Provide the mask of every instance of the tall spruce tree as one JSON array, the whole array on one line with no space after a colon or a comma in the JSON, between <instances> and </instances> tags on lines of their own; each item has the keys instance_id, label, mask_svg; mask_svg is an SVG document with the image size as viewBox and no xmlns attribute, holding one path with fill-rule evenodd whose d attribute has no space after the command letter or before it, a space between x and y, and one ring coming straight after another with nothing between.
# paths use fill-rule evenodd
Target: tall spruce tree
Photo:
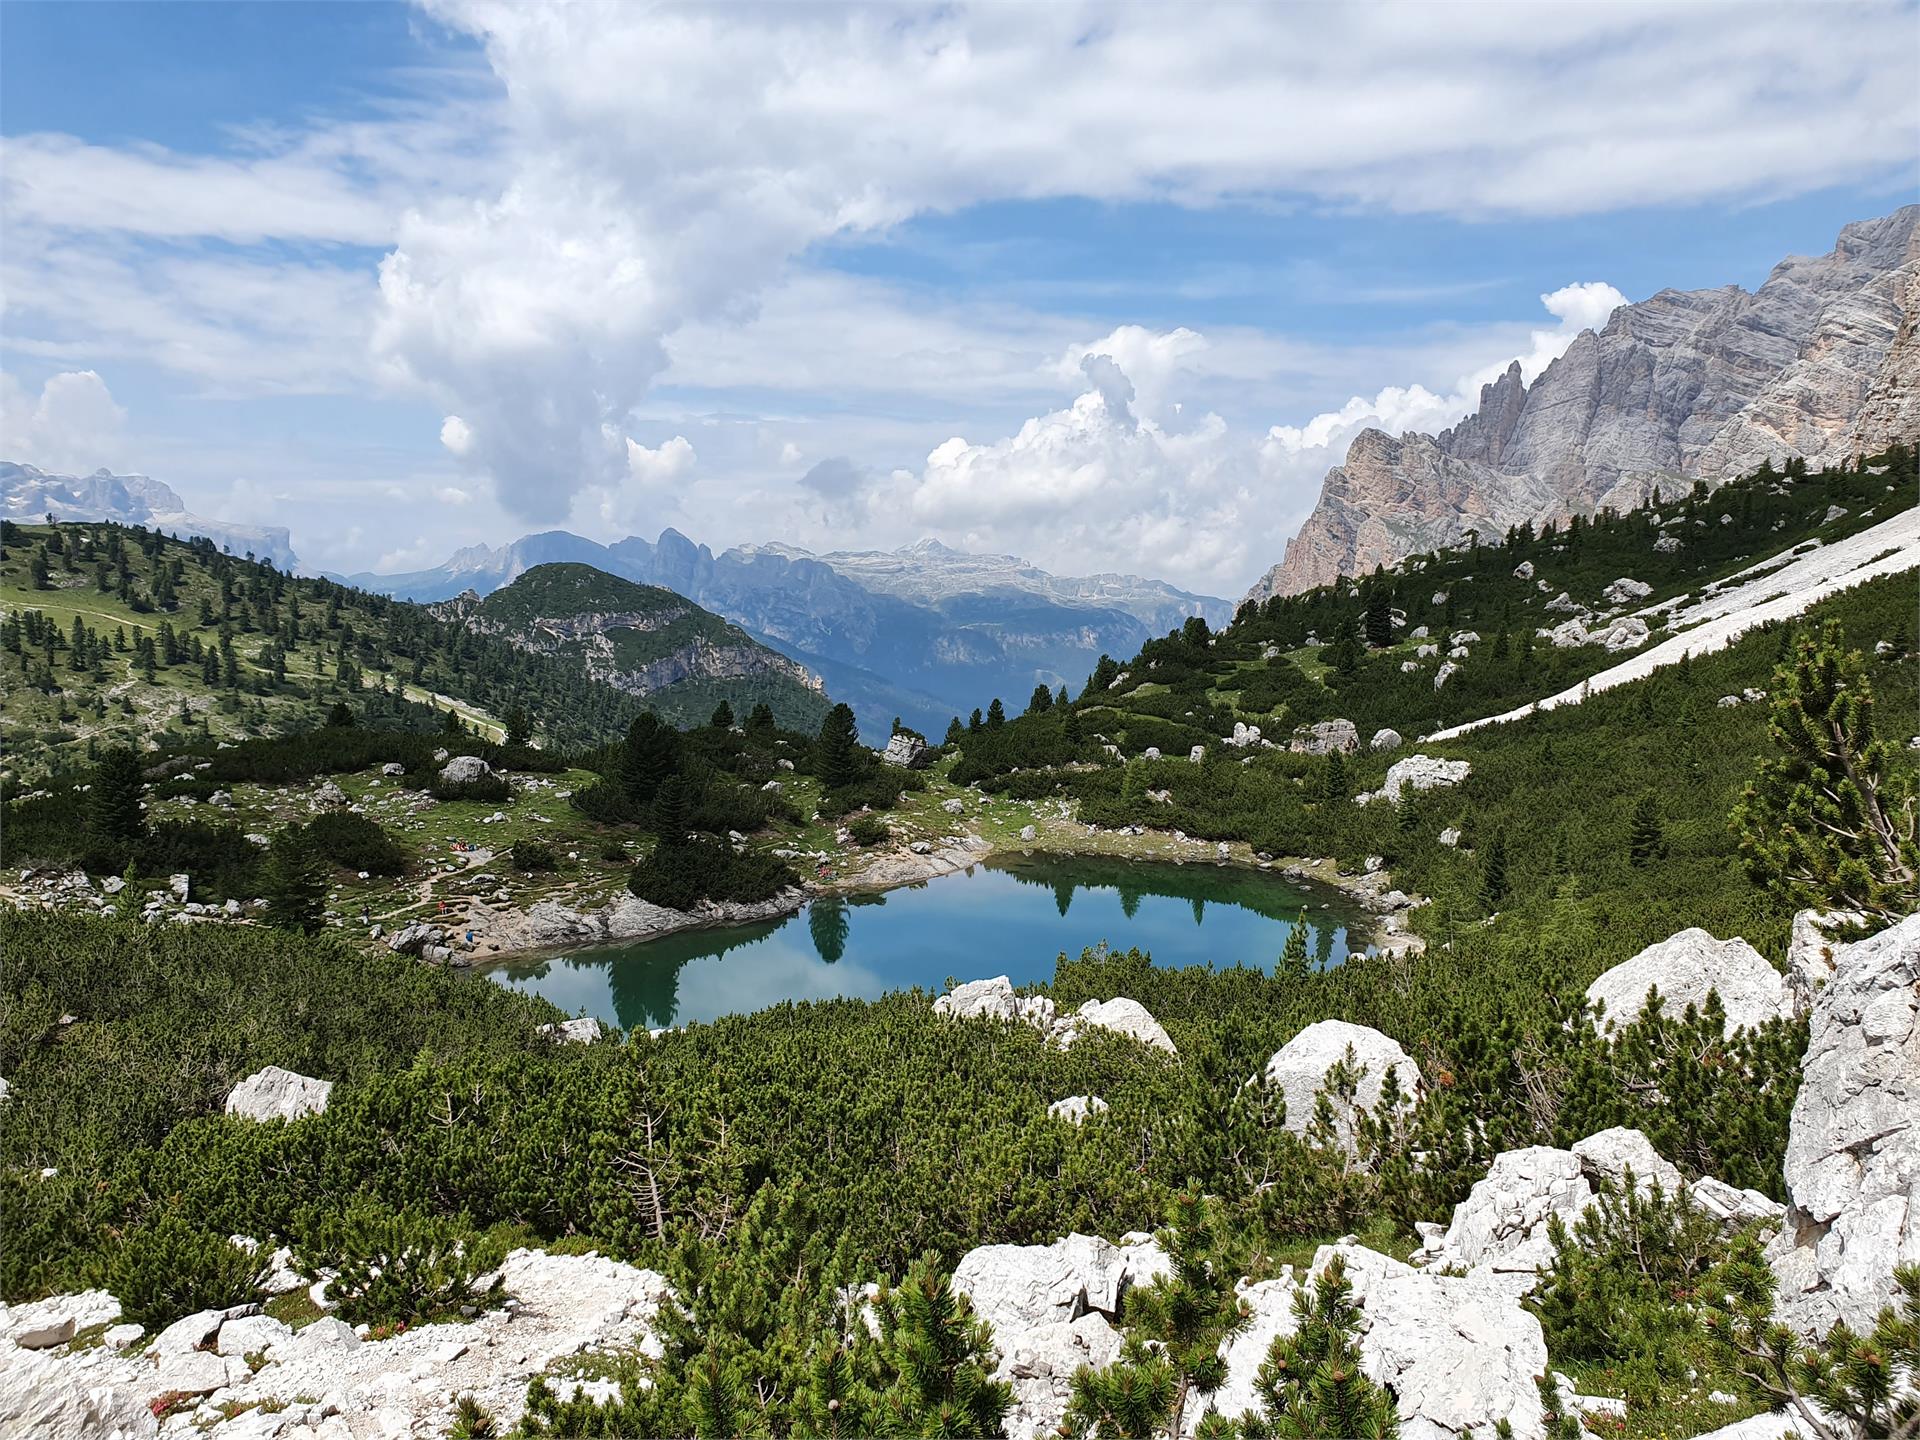
<instances>
[{"instance_id":1,"label":"tall spruce tree","mask_svg":"<svg viewBox=\"0 0 1920 1440\"><path fill-rule=\"evenodd\" d=\"M144 781L140 759L131 748L116 747L104 752L95 768L91 788L87 796L88 827L97 838L123 841L140 839L146 833L146 821L140 805Z\"/></svg>"},{"instance_id":2,"label":"tall spruce tree","mask_svg":"<svg viewBox=\"0 0 1920 1440\"><path fill-rule=\"evenodd\" d=\"M1481 871L1480 902L1483 909L1490 913L1496 910L1508 894L1507 860L1504 834L1497 831L1487 843L1481 859Z\"/></svg>"},{"instance_id":3,"label":"tall spruce tree","mask_svg":"<svg viewBox=\"0 0 1920 1440\"><path fill-rule=\"evenodd\" d=\"M841 703L835 705L823 719L816 742L815 765L823 785L830 790L846 786L860 778L862 767L855 715L848 705Z\"/></svg>"},{"instance_id":4,"label":"tall spruce tree","mask_svg":"<svg viewBox=\"0 0 1920 1440\"><path fill-rule=\"evenodd\" d=\"M1664 827L1656 797L1650 791L1642 795L1633 812L1630 823L1628 848L1631 863L1636 866L1644 866L1664 857L1667 851Z\"/></svg>"},{"instance_id":5,"label":"tall spruce tree","mask_svg":"<svg viewBox=\"0 0 1920 1440\"><path fill-rule=\"evenodd\" d=\"M1393 642L1391 607L1392 594L1389 585L1377 580L1368 593L1365 620L1365 638L1368 645L1376 649L1389 648Z\"/></svg>"},{"instance_id":6,"label":"tall spruce tree","mask_svg":"<svg viewBox=\"0 0 1920 1440\"><path fill-rule=\"evenodd\" d=\"M262 893L266 901L265 920L272 926L312 934L321 928L325 907L326 885L322 864L300 826L287 826L276 832L268 848L262 872Z\"/></svg>"}]
</instances>

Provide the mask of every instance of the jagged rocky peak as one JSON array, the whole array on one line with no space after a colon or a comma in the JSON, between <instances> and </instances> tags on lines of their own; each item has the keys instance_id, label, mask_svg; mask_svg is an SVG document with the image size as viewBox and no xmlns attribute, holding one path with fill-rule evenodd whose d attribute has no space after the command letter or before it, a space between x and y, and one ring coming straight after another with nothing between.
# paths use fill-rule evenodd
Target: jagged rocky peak
<instances>
[{"instance_id":1,"label":"jagged rocky peak","mask_svg":"<svg viewBox=\"0 0 1920 1440\"><path fill-rule=\"evenodd\" d=\"M245 525L191 514L182 498L168 485L143 474L116 474L103 467L84 477L47 472L31 465L0 461L0 514L18 523L35 523L49 514L62 521L103 522L145 526L185 538L202 535L235 554L251 553L287 571L297 564L287 527Z\"/></svg>"},{"instance_id":2,"label":"jagged rocky peak","mask_svg":"<svg viewBox=\"0 0 1920 1440\"><path fill-rule=\"evenodd\" d=\"M1469 529L1501 533L1510 525L1642 504L1657 484L1699 478L1715 481L1799 456L1818 466L1876 450L1920 430L1920 344L1915 337L1915 312L1920 303L1920 206L1906 206L1885 217L1848 224L1825 256L1784 258L1752 294L1735 285L1695 291L1667 290L1616 310L1600 330L1584 332L1528 386L1516 364L1482 390L1475 413L1435 437L1363 431L1324 481L1319 503L1278 564L1252 588L1250 598L1297 592L1462 539Z\"/></svg>"}]
</instances>

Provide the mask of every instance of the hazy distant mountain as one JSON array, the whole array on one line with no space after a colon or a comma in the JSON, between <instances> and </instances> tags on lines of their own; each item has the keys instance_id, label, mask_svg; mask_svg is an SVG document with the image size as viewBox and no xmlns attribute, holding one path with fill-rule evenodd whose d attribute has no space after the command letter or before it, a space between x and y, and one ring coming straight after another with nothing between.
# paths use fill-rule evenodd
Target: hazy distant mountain
<instances>
[{"instance_id":1,"label":"hazy distant mountain","mask_svg":"<svg viewBox=\"0 0 1920 1440\"><path fill-rule=\"evenodd\" d=\"M1278 564L1251 591L1253 598L1296 592L1461 540L1468 529L1495 536L1520 523L1642 503L1656 486L1699 478L1720 480L1796 456L1818 465L1878 451L1891 439L1913 439L1920 420L1920 348L1915 345L1915 311L1920 302L1920 206L1907 206L1886 217L1846 225L1829 255L1785 258L1753 294L1735 286L1687 292L1669 290L1616 310L1601 331L1583 333L1527 387L1516 364L1481 392L1479 410L1439 436L1363 431L1324 482L1319 503Z\"/></svg>"},{"instance_id":2,"label":"hazy distant mountain","mask_svg":"<svg viewBox=\"0 0 1920 1440\"><path fill-rule=\"evenodd\" d=\"M143 475L115 475L103 468L86 477L48 473L30 465L0 461L0 510L14 521L38 521L50 514L61 520L106 521L145 526L184 538L203 535L234 554L251 553L285 571L297 564L287 528L249 526L193 515L170 486Z\"/></svg>"},{"instance_id":3,"label":"hazy distant mountain","mask_svg":"<svg viewBox=\"0 0 1920 1440\"><path fill-rule=\"evenodd\" d=\"M868 737L883 736L894 715L923 730L943 730L947 719L1000 696L1017 709L1038 682L1078 689L1101 653L1124 655L1197 613L1218 624L1231 614L1227 602L1132 576L1053 577L1012 557L967 555L927 541L893 552L841 552L819 556L788 546L760 544L716 553L669 528L654 543L632 536L607 547L563 531L528 536L503 547L469 546L435 569L396 575L360 574L344 578L356 586L415 600L441 600L470 588L483 595L539 564L571 561L675 592L735 622L822 677L833 696L854 706Z\"/></svg>"}]
</instances>

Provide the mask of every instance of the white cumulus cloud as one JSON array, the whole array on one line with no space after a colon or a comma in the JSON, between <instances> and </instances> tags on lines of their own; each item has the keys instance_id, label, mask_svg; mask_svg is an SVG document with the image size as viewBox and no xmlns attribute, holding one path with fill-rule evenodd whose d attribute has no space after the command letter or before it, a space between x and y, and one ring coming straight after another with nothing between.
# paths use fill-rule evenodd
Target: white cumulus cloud
<instances>
[{"instance_id":1,"label":"white cumulus cloud","mask_svg":"<svg viewBox=\"0 0 1920 1440\"><path fill-rule=\"evenodd\" d=\"M65 473L85 473L119 463L125 412L114 400L105 381L93 370L56 373L44 382L37 396L31 394L12 376L0 371L0 457L32 464L46 470Z\"/></svg>"}]
</instances>

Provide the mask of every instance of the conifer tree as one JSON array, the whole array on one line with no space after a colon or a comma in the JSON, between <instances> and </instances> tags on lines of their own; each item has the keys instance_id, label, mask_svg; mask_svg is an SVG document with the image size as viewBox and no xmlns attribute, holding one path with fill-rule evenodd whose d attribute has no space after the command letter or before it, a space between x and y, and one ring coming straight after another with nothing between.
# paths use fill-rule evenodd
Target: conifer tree
<instances>
[{"instance_id":1,"label":"conifer tree","mask_svg":"<svg viewBox=\"0 0 1920 1440\"><path fill-rule=\"evenodd\" d=\"M1480 900L1482 908L1490 913L1497 909L1508 893L1508 882L1506 870L1506 846L1503 832L1496 832L1486 845L1481 861L1481 877Z\"/></svg>"},{"instance_id":2,"label":"conifer tree","mask_svg":"<svg viewBox=\"0 0 1920 1440\"><path fill-rule=\"evenodd\" d=\"M262 871L262 893L267 902L265 917L270 925L311 934L321 929L325 902L325 879L319 859L314 855L300 826L286 826L276 832L268 848Z\"/></svg>"},{"instance_id":3,"label":"conifer tree","mask_svg":"<svg viewBox=\"0 0 1920 1440\"><path fill-rule=\"evenodd\" d=\"M140 760L131 748L116 747L105 752L95 768L92 787L87 796L89 827L97 837L132 841L145 835L146 824L140 803L144 782Z\"/></svg>"},{"instance_id":4,"label":"conifer tree","mask_svg":"<svg viewBox=\"0 0 1920 1440\"><path fill-rule=\"evenodd\" d=\"M1367 645L1376 649L1389 648L1393 642L1391 607L1392 592L1386 584L1377 580L1368 594L1365 621L1365 637Z\"/></svg>"},{"instance_id":5,"label":"conifer tree","mask_svg":"<svg viewBox=\"0 0 1920 1440\"><path fill-rule=\"evenodd\" d=\"M749 713L745 728L748 738L756 743L764 743L772 738L777 728L775 718L769 704L765 701L756 703Z\"/></svg>"},{"instance_id":6,"label":"conifer tree","mask_svg":"<svg viewBox=\"0 0 1920 1440\"><path fill-rule=\"evenodd\" d=\"M719 730L730 730L734 724L734 714L731 705L723 698L716 707L711 716L709 723L712 728Z\"/></svg>"},{"instance_id":7,"label":"conifer tree","mask_svg":"<svg viewBox=\"0 0 1920 1440\"><path fill-rule=\"evenodd\" d=\"M1819 634L1801 634L1790 662L1775 673L1769 732L1781 755L1763 764L1734 814L1741 852L1754 879L1809 907L1854 909L1892 921L1920 906L1920 845L1916 845L1916 801L1911 782L1888 771L1888 750L1874 733L1872 692L1859 653L1846 651L1838 622L1829 621Z\"/></svg>"},{"instance_id":8,"label":"conifer tree","mask_svg":"<svg viewBox=\"0 0 1920 1440\"><path fill-rule=\"evenodd\" d=\"M1304 907L1299 913L1284 943L1278 968L1279 975L1298 980L1306 978L1309 972L1309 958L1305 912Z\"/></svg>"},{"instance_id":9,"label":"conifer tree","mask_svg":"<svg viewBox=\"0 0 1920 1440\"><path fill-rule=\"evenodd\" d=\"M533 729L530 717L522 705L515 703L507 711L503 718L504 742L507 746L516 748L528 746L532 738Z\"/></svg>"},{"instance_id":10,"label":"conifer tree","mask_svg":"<svg viewBox=\"0 0 1920 1440\"><path fill-rule=\"evenodd\" d=\"M841 703L835 705L823 720L817 738L815 763L823 785L830 790L846 786L859 778L861 769L856 720L850 706Z\"/></svg>"},{"instance_id":11,"label":"conifer tree","mask_svg":"<svg viewBox=\"0 0 1920 1440\"><path fill-rule=\"evenodd\" d=\"M1334 642L1328 649L1327 658L1337 673L1343 676L1350 676L1357 671L1362 657L1362 645L1358 626L1351 611L1340 616Z\"/></svg>"},{"instance_id":12,"label":"conifer tree","mask_svg":"<svg viewBox=\"0 0 1920 1440\"><path fill-rule=\"evenodd\" d=\"M1656 796L1647 791L1636 805L1631 818L1629 834L1629 857L1634 866L1643 866L1665 857L1667 850L1664 829Z\"/></svg>"},{"instance_id":13,"label":"conifer tree","mask_svg":"<svg viewBox=\"0 0 1920 1440\"><path fill-rule=\"evenodd\" d=\"M1224 1341L1244 1327L1250 1318L1232 1289L1232 1268L1221 1260L1207 1202L1190 1188L1175 1199L1170 1225L1158 1237L1171 1262L1171 1273L1128 1293L1124 1314L1129 1335L1119 1360L1104 1371L1083 1371L1075 1377L1072 1399L1062 1425L1068 1433L1098 1440L1141 1440L1157 1434L1180 1436L1189 1404L1217 1389L1226 1379L1225 1364L1218 1353Z\"/></svg>"},{"instance_id":14,"label":"conifer tree","mask_svg":"<svg viewBox=\"0 0 1920 1440\"><path fill-rule=\"evenodd\" d=\"M995 697L991 702L987 711L986 724L989 729L999 729L1004 725L1006 717L1004 707L999 697Z\"/></svg>"},{"instance_id":15,"label":"conifer tree","mask_svg":"<svg viewBox=\"0 0 1920 1440\"><path fill-rule=\"evenodd\" d=\"M1358 1339L1362 1307L1354 1300L1343 1257L1336 1253L1315 1279L1294 1295L1295 1332L1274 1339L1255 1379L1262 1409L1246 1418L1242 1432L1246 1440L1391 1440L1399 1434L1398 1414L1392 1395L1361 1372Z\"/></svg>"},{"instance_id":16,"label":"conifer tree","mask_svg":"<svg viewBox=\"0 0 1920 1440\"><path fill-rule=\"evenodd\" d=\"M691 824L692 800L687 783L681 775L673 774L665 778L655 793L649 812L649 822L663 845L678 845L684 843Z\"/></svg>"},{"instance_id":17,"label":"conifer tree","mask_svg":"<svg viewBox=\"0 0 1920 1440\"><path fill-rule=\"evenodd\" d=\"M1322 775L1321 794L1324 800L1331 802L1346 798L1350 789L1350 784L1345 757L1341 749L1335 748L1328 753Z\"/></svg>"},{"instance_id":18,"label":"conifer tree","mask_svg":"<svg viewBox=\"0 0 1920 1440\"><path fill-rule=\"evenodd\" d=\"M944 745L953 746L960 744L964 736L965 731L959 716L954 716L951 720L945 734Z\"/></svg>"},{"instance_id":19,"label":"conifer tree","mask_svg":"<svg viewBox=\"0 0 1920 1440\"><path fill-rule=\"evenodd\" d=\"M1029 715L1042 714L1052 708L1053 702L1052 690L1043 683L1036 686L1030 698L1029 704L1025 713Z\"/></svg>"}]
</instances>

